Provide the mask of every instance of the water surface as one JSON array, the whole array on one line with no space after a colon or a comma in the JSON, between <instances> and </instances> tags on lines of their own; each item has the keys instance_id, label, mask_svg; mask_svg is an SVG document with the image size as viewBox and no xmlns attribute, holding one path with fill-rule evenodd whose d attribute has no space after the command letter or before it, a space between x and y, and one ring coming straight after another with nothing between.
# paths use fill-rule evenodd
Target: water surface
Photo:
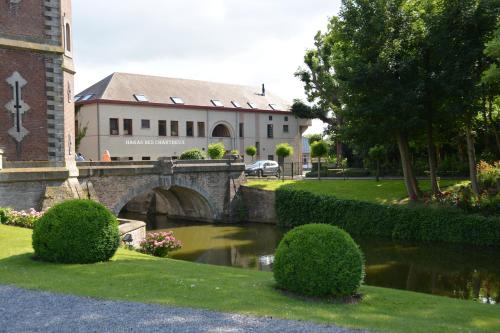
<instances>
[{"instance_id":1,"label":"water surface","mask_svg":"<svg viewBox=\"0 0 500 333\"><path fill-rule=\"evenodd\" d=\"M359 237L354 237L364 253L366 260L366 271L365 284L465 299L473 299L486 303L500 303L500 251L488 248L457 246L444 244L436 245L396 242L386 239ZM148 231L160 231L173 230L176 238L182 242L183 248L170 254L171 258L209 264L229 266L268 271L272 270L273 254L283 235L283 231L272 225L262 224L211 224L169 220L166 216L148 216L127 213L124 217L146 221Z\"/></svg>"}]
</instances>

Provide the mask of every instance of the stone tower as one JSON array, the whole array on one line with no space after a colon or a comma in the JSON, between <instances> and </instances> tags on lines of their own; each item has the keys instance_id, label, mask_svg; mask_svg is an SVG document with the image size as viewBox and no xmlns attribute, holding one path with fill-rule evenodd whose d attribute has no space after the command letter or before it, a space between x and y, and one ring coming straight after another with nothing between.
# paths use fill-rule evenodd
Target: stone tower
<instances>
[{"instance_id":1,"label":"stone tower","mask_svg":"<svg viewBox=\"0 0 500 333\"><path fill-rule=\"evenodd\" d=\"M75 143L75 129L73 96L74 92L74 69L73 60L71 0L0 0L0 146L4 151L4 157L9 161L42 161L56 167L67 167L73 175L76 171L74 151Z\"/></svg>"}]
</instances>

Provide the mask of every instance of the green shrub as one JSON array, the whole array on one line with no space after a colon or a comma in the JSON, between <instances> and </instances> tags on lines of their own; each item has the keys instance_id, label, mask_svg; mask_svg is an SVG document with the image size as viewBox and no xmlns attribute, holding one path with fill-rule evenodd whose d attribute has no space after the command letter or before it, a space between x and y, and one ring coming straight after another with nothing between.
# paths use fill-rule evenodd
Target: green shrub
<instances>
[{"instance_id":1,"label":"green shrub","mask_svg":"<svg viewBox=\"0 0 500 333\"><path fill-rule=\"evenodd\" d=\"M211 159L218 160L222 159L225 154L225 148L223 143L213 143L215 144L210 144L208 147L208 155L209 155Z\"/></svg>"},{"instance_id":2,"label":"green shrub","mask_svg":"<svg viewBox=\"0 0 500 333\"><path fill-rule=\"evenodd\" d=\"M195 148L184 151L180 156L180 160L201 160L205 159L205 155L204 152L199 149Z\"/></svg>"},{"instance_id":3,"label":"green shrub","mask_svg":"<svg viewBox=\"0 0 500 333\"><path fill-rule=\"evenodd\" d=\"M251 157L253 161L253 157L256 155L257 151L256 147L254 146L250 146L246 147L245 151L247 155Z\"/></svg>"},{"instance_id":4,"label":"green shrub","mask_svg":"<svg viewBox=\"0 0 500 333\"><path fill-rule=\"evenodd\" d=\"M361 285L364 274L363 256L358 246L346 232L334 226L323 224L308 224L294 229L288 232L281 241L276 252L273 271L278 287L300 294L308 296L349 296L354 294Z\"/></svg>"},{"instance_id":5,"label":"green shrub","mask_svg":"<svg viewBox=\"0 0 500 333\"><path fill-rule=\"evenodd\" d=\"M8 220L8 217L10 210L9 208L0 208L0 224L7 224Z\"/></svg>"},{"instance_id":6,"label":"green shrub","mask_svg":"<svg viewBox=\"0 0 500 333\"><path fill-rule=\"evenodd\" d=\"M352 234L381 236L401 240L408 240L428 242L444 242L491 246L500 246L500 217L488 217L472 214L465 214L456 209L436 208L422 205L414 206L383 205L365 202L339 199L333 196L319 195L304 191L296 191L285 186L276 191L276 207L279 226L292 227L313 222L336 225Z\"/></svg>"},{"instance_id":7,"label":"green shrub","mask_svg":"<svg viewBox=\"0 0 500 333\"><path fill-rule=\"evenodd\" d=\"M35 225L32 239L36 257L46 261L65 263L91 263L109 260L115 254L120 242L117 218L101 204L90 200L71 200L56 205L47 211Z\"/></svg>"}]
</instances>

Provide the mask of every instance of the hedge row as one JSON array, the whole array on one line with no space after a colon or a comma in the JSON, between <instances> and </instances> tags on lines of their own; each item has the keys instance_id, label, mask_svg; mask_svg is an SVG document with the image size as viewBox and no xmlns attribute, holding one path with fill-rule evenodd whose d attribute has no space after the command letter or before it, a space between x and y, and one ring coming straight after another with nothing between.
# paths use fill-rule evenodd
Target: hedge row
<instances>
[{"instance_id":1,"label":"hedge row","mask_svg":"<svg viewBox=\"0 0 500 333\"><path fill-rule=\"evenodd\" d=\"M308 192L289 189L285 188L276 190L276 207L279 225L288 228L310 223L321 223L334 225L342 228L351 234L360 235L370 235L388 237L399 240L408 240L428 242L434 241L489 246L500 246L500 218L475 215L467 215L452 209L436 208L424 206L417 206L411 207L405 206L383 205L365 202L339 199L332 196L318 195Z\"/></svg>"}]
</instances>

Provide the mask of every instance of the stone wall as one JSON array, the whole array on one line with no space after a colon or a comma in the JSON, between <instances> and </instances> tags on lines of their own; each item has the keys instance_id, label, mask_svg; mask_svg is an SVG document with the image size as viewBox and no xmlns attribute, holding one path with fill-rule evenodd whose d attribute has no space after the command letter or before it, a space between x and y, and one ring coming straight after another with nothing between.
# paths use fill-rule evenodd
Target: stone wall
<instances>
[{"instance_id":1,"label":"stone wall","mask_svg":"<svg viewBox=\"0 0 500 333\"><path fill-rule=\"evenodd\" d=\"M243 204L246 211L246 219L248 222L269 223L275 224L277 221L275 205L275 191L268 191L245 186L241 186L240 188Z\"/></svg>"}]
</instances>

